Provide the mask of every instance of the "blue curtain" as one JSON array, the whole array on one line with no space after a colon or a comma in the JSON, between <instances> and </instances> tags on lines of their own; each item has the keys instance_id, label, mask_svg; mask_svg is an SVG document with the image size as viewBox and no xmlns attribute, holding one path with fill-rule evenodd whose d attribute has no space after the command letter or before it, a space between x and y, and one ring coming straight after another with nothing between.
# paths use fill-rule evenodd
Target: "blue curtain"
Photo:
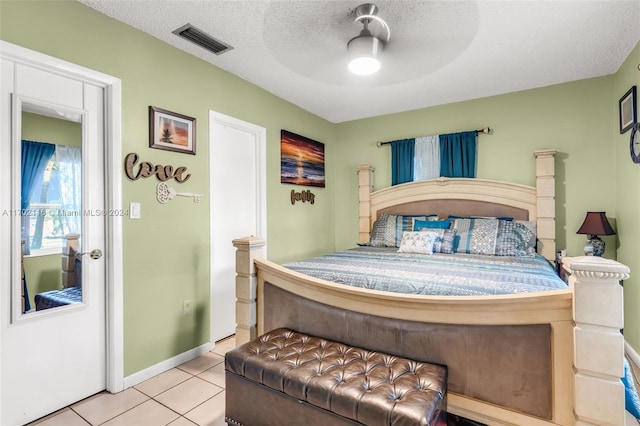
<instances>
[{"instance_id":1,"label":"blue curtain","mask_svg":"<svg viewBox=\"0 0 640 426\"><path fill-rule=\"evenodd\" d=\"M440 153L441 163L440 176L449 177L456 177L475 178L476 174L476 133L473 131L440 135Z\"/></svg>"},{"instance_id":2,"label":"blue curtain","mask_svg":"<svg viewBox=\"0 0 640 426\"><path fill-rule=\"evenodd\" d=\"M391 142L392 166L392 185L413 181L414 156L415 144L415 139L404 139Z\"/></svg>"},{"instance_id":3,"label":"blue curtain","mask_svg":"<svg viewBox=\"0 0 640 426\"><path fill-rule=\"evenodd\" d=\"M21 209L24 210L28 209L32 193L32 189L37 182L42 180L45 169L55 150L55 145L47 143L29 141L23 140L21 151ZM30 216L23 213L21 224L21 237L25 239L24 250L25 254L29 254L29 244ZM27 288L26 281L23 284L25 307L25 311L30 310L30 305Z\"/></svg>"}]
</instances>

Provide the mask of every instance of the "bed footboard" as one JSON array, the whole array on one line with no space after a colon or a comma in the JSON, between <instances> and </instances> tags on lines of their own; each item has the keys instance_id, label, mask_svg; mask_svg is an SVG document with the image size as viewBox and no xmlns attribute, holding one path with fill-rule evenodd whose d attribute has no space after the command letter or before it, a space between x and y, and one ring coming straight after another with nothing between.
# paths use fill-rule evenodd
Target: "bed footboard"
<instances>
[{"instance_id":1,"label":"bed footboard","mask_svg":"<svg viewBox=\"0 0 640 426\"><path fill-rule=\"evenodd\" d=\"M271 329L283 326L350 344L449 366L449 385L448 412L488 424L526 425L624 424L624 388L619 379L623 376L622 289L618 282L629 277L629 268L615 261L594 257L565 258L563 266L568 274L568 289L535 294L488 297L457 297L401 295L349 287L305 276L263 259L265 241L254 237L233 240L237 251L236 343L241 344ZM487 383L502 381L519 384L505 393L502 386L482 386L483 380Z\"/></svg>"}]
</instances>

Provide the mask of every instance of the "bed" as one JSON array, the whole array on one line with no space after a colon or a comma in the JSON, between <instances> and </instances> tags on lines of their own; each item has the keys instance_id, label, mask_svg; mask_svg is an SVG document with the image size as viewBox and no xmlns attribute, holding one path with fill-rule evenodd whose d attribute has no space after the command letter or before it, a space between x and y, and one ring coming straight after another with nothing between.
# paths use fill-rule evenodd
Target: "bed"
<instances>
[{"instance_id":1,"label":"bed","mask_svg":"<svg viewBox=\"0 0 640 426\"><path fill-rule=\"evenodd\" d=\"M370 349L388 352L421 361L445 364L449 369L448 412L488 424L546 425L603 424L624 424L624 388L619 378L623 376L622 291L619 281L628 278L629 268L615 261L594 257L564 258L562 266L566 272L567 284L553 277L559 287L530 292L454 295L403 294L378 288L354 287L311 275L269 261L263 255L265 243L264 239L249 237L233 240L237 250L236 342L240 344L271 329L284 327ZM372 192L372 167L359 167L360 244L371 243L372 226L384 215L417 215L499 217L536 224L537 258L548 263L555 258L555 207L554 150L536 150L536 187L478 179L438 179L404 184Z\"/></svg>"},{"instance_id":2,"label":"bed","mask_svg":"<svg viewBox=\"0 0 640 426\"><path fill-rule=\"evenodd\" d=\"M420 253L399 253L397 247L378 247L362 246L318 257L282 265L290 269L317 278L329 281L372 290L409 294L451 296L488 296L505 294L528 293L567 289L566 283L558 277L554 268L548 260L539 255L525 256L490 256L460 253L431 253L427 255Z\"/></svg>"},{"instance_id":3,"label":"bed","mask_svg":"<svg viewBox=\"0 0 640 426\"><path fill-rule=\"evenodd\" d=\"M53 290L36 294L34 298L36 306L36 310L38 311L82 302L82 287L80 285L70 287L57 290Z\"/></svg>"}]
</instances>

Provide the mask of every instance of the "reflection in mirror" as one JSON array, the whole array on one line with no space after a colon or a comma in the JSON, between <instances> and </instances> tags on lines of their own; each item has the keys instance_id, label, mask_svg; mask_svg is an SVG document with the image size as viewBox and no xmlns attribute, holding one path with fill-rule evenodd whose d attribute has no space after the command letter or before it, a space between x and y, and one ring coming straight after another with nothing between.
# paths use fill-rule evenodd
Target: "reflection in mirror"
<instances>
[{"instance_id":1,"label":"reflection in mirror","mask_svg":"<svg viewBox=\"0 0 640 426\"><path fill-rule=\"evenodd\" d=\"M21 170L20 213L21 280L19 290L22 297L22 314L30 313L67 305L82 302L82 260L81 256L82 212L82 113L56 108L26 101L18 102L21 107L20 162Z\"/></svg>"}]
</instances>

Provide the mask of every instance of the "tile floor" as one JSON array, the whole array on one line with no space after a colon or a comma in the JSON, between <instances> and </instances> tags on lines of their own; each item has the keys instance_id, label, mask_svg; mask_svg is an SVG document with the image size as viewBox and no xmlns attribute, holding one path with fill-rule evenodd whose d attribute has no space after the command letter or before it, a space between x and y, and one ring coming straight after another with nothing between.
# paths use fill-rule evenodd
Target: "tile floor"
<instances>
[{"instance_id":1,"label":"tile floor","mask_svg":"<svg viewBox=\"0 0 640 426\"><path fill-rule=\"evenodd\" d=\"M235 346L234 336L216 343L214 350L117 394L101 393L88 398L31 423L26 426L98 426L158 426L162 425L179 426L226 426L224 419L225 402L224 377L224 354ZM478 426L480 424L462 419L454 419L450 417L449 424ZM637 388L639 388L640 367L630 362ZM634 417L627 413L627 425L635 424Z\"/></svg>"},{"instance_id":2,"label":"tile floor","mask_svg":"<svg viewBox=\"0 0 640 426\"><path fill-rule=\"evenodd\" d=\"M101 393L90 397L29 424L29 426L100 426L158 426L162 425L181 426L224 426L225 393L224 388L224 354L235 346L235 338L231 337L217 343L214 350L117 394Z\"/></svg>"}]
</instances>

